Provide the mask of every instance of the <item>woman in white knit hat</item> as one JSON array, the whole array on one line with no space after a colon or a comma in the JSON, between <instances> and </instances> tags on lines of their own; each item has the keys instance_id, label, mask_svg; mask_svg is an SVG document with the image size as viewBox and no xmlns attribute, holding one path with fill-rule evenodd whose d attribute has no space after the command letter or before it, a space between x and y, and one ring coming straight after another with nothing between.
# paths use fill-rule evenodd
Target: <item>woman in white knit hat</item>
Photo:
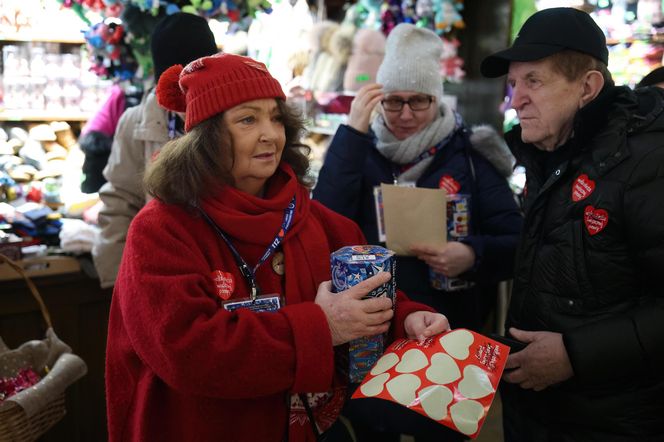
<instances>
[{"instance_id":1,"label":"woman in white knit hat","mask_svg":"<svg viewBox=\"0 0 664 442\"><path fill-rule=\"evenodd\" d=\"M444 189L450 194L469 195L470 223L466 236L458 241L450 241L443 247L420 245L411 249L414 255L397 257L397 286L418 301L430 305L447 316L452 327L481 328L495 299L497 282L511 278L514 253L522 223L522 218L506 179L512 173L513 159L502 138L491 128L484 126L469 129L459 115L441 100L443 92L440 62L443 46L441 39L433 31L403 23L394 28L387 39L384 59L377 73L377 84L368 84L360 89L351 106L348 124L340 126L331 143L313 195L326 206L358 222L369 243L380 243L373 188L385 183ZM364 431L381 430L380 440L390 440L389 433L397 440L399 433L414 434L417 440L455 440L459 437L438 424L397 406L393 407L384 401L351 401L350 410L360 441ZM452 291L433 287L429 277L430 270L454 279L465 289ZM375 433L364 438L376 437Z\"/></svg>"}]
</instances>

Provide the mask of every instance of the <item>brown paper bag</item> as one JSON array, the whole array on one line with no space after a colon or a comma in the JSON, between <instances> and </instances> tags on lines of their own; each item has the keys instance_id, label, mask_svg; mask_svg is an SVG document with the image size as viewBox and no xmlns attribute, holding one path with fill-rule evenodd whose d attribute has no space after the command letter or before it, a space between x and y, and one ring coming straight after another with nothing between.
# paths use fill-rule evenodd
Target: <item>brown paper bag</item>
<instances>
[{"instance_id":1,"label":"brown paper bag","mask_svg":"<svg viewBox=\"0 0 664 442\"><path fill-rule=\"evenodd\" d=\"M446 213L446 193L444 189L438 189L406 187L385 184L381 184L386 238L386 245L398 255L407 256L413 256L409 249L414 244L425 243L432 246L442 246L447 242Z\"/></svg>"}]
</instances>

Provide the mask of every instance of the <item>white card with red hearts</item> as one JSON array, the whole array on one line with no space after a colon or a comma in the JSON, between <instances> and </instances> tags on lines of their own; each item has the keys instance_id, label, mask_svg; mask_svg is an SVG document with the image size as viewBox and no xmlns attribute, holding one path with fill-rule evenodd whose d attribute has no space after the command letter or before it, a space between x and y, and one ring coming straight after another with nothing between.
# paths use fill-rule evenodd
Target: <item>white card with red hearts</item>
<instances>
[{"instance_id":1,"label":"white card with red hearts","mask_svg":"<svg viewBox=\"0 0 664 442\"><path fill-rule=\"evenodd\" d=\"M402 339L389 346L354 393L352 398L378 398L396 402L473 439L479 434L496 392L509 352L509 347L478 333L465 329L456 329L432 337L420 343L416 340Z\"/></svg>"}]
</instances>

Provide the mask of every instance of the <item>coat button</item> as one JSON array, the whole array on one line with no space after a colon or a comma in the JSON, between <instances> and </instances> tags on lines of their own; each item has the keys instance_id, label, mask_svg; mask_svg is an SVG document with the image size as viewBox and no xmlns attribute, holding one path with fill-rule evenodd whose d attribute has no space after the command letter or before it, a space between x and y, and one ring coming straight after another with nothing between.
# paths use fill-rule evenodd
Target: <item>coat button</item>
<instances>
[{"instance_id":1,"label":"coat button","mask_svg":"<svg viewBox=\"0 0 664 442\"><path fill-rule=\"evenodd\" d=\"M568 305L571 306L569 307L574 306L574 300L570 300L572 299L568 300Z\"/></svg>"}]
</instances>

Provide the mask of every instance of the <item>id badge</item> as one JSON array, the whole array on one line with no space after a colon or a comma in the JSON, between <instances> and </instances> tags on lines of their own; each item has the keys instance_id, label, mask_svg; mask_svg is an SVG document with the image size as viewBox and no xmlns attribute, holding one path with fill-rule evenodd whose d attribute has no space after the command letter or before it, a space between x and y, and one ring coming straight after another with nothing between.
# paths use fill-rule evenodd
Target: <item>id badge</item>
<instances>
[{"instance_id":1,"label":"id badge","mask_svg":"<svg viewBox=\"0 0 664 442\"><path fill-rule=\"evenodd\" d=\"M375 207L376 219L377 224L378 238L379 242L385 243L386 241L385 227L384 216L384 208L381 188L379 184L379 186L374 186L373 191ZM416 183L409 181L407 182L398 183L397 185L404 187L416 187Z\"/></svg>"},{"instance_id":2,"label":"id badge","mask_svg":"<svg viewBox=\"0 0 664 442\"><path fill-rule=\"evenodd\" d=\"M247 309L256 313L269 312L277 312L285 303L281 297L277 294L271 294L269 295L265 295L257 296L255 300L247 297L237 300L226 301L222 302L223 308L230 312L240 309Z\"/></svg>"}]
</instances>

